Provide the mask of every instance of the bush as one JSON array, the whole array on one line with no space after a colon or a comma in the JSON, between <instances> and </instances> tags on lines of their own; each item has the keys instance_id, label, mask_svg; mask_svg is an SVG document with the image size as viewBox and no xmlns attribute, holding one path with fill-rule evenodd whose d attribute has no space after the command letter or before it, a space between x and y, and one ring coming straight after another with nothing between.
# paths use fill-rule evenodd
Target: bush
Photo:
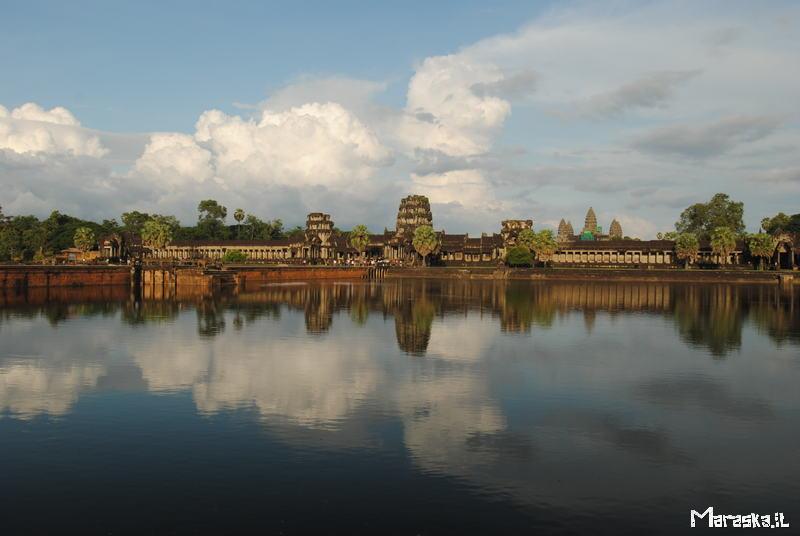
<instances>
[{"instance_id":1,"label":"bush","mask_svg":"<svg viewBox=\"0 0 800 536\"><path fill-rule=\"evenodd\" d=\"M225 263L238 263L247 261L247 256L244 252L236 250L228 250L224 255L221 260Z\"/></svg>"},{"instance_id":2,"label":"bush","mask_svg":"<svg viewBox=\"0 0 800 536\"><path fill-rule=\"evenodd\" d=\"M507 254L506 259L507 264L514 267L523 266L530 266L533 261L533 256L530 250L524 246L517 246L510 249Z\"/></svg>"}]
</instances>

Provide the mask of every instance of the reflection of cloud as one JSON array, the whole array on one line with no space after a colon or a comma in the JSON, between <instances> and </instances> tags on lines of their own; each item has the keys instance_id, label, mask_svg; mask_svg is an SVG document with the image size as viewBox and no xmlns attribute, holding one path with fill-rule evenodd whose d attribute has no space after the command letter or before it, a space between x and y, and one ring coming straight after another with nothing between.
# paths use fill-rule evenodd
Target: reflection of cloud
<instances>
[{"instance_id":1,"label":"reflection of cloud","mask_svg":"<svg viewBox=\"0 0 800 536\"><path fill-rule=\"evenodd\" d=\"M506 424L502 411L488 396L486 383L474 374L455 375L451 373L440 377L415 377L397 387L395 393L398 410L403 416L405 445L419 464L428 469L459 473L467 463L477 463L481 457L485 463L490 452L476 447L480 445L480 438L497 437L504 432Z\"/></svg>"},{"instance_id":2,"label":"reflection of cloud","mask_svg":"<svg viewBox=\"0 0 800 536\"><path fill-rule=\"evenodd\" d=\"M258 353L245 351L237 352L235 346L224 357L219 354L213 359L211 371L205 379L194 385L194 398L199 410L207 414L253 404L264 416L280 416L309 427L329 427L344 417L377 389L378 373L370 364L369 354L364 350L352 349L346 345L327 345L324 353L311 350L298 352L297 347L281 341ZM226 349L232 346L229 340Z\"/></svg>"},{"instance_id":3,"label":"reflection of cloud","mask_svg":"<svg viewBox=\"0 0 800 536\"><path fill-rule=\"evenodd\" d=\"M62 415L67 413L72 405L76 401L81 390L95 385L98 379L105 371L104 367L97 365L70 365L59 368L49 368L45 365L33 362L19 362L0 367L0 412L8 410L13 416L25 419L32 418L39 414Z\"/></svg>"},{"instance_id":4,"label":"reflection of cloud","mask_svg":"<svg viewBox=\"0 0 800 536\"><path fill-rule=\"evenodd\" d=\"M279 416L309 427L328 427L344 417L375 390L379 374L371 362L368 348L356 348L344 341L340 343L327 339L322 352L314 343L304 348L296 340L272 339L269 345L263 345L263 332L244 326L236 333L221 333L201 346L186 345L196 327L187 321L166 327L174 332L138 349L134 358L152 391L192 390L198 410L206 414L252 406L266 416Z\"/></svg>"},{"instance_id":5,"label":"reflection of cloud","mask_svg":"<svg viewBox=\"0 0 800 536\"><path fill-rule=\"evenodd\" d=\"M691 377L691 378L651 380L642 384L637 391L640 396L651 403L672 408L702 408L714 413L728 417L732 417L744 420L754 420L767 419L773 416L772 408L766 401L749 396L737 397L725 386L707 378L701 377Z\"/></svg>"},{"instance_id":6,"label":"reflection of cloud","mask_svg":"<svg viewBox=\"0 0 800 536\"><path fill-rule=\"evenodd\" d=\"M146 345L141 349L136 351L134 359L139 366L150 390L155 391L170 391L190 388L201 380L209 369L211 358L208 347L185 346L183 339L173 338L155 340L150 347ZM179 343L172 347L168 346L169 342Z\"/></svg>"}]
</instances>

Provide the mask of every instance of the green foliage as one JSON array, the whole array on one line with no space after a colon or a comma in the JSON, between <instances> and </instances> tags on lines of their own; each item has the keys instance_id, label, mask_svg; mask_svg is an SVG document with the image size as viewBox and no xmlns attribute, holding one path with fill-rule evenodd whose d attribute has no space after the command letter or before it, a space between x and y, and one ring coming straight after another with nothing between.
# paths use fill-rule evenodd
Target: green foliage
<instances>
[{"instance_id":1,"label":"green foliage","mask_svg":"<svg viewBox=\"0 0 800 536\"><path fill-rule=\"evenodd\" d=\"M520 245L509 249L506 256L506 261L508 265L513 267L526 266L531 266L533 262L533 255L527 247Z\"/></svg>"},{"instance_id":2,"label":"green foliage","mask_svg":"<svg viewBox=\"0 0 800 536\"><path fill-rule=\"evenodd\" d=\"M247 261L247 254L241 251L237 250L229 250L222 256L222 262L227 263L239 263Z\"/></svg>"},{"instance_id":3,"label":"green foliage","mask_svg":"<svg viewBox=\"0 0 800 536\"><path fill-rule=\"evenodd\" d=\"M201 221L217 221L222 224L227 215L227 208L221 205L216 200L210 199L203 200L198 204L199 220Z\"/></svg>"},{"instance_id":4,"label":"green foliage","mask_svg":"<svg viewBox=\"0 0 800 536\"><path fill-rule=\"evenodd\" d=\"M729 255L736 248L736 236L733 230L727 227L718 227L713 229L710 236L710 240L713 252L721 257L721 264L727 264Z\"/></svg>"},{"instance_id":5,"label":"green foliage","mask_svg":"<svg viewBox=\"0 0 800 536\"><path fill-rule=\"evenodd\" d=\"M369 242L369 233L368 228L364 225L360 224L353 227L353 228L349 234L349 244L360 253L363 253Z\"/></svg>"},{"instance_id":6,"label":"green foliage","mask_svg":"<svg viewBox=\"0 0 800 536\"><path fill-rule=\"evenodd\" d=\"M789 216L782 212L770 218L766 218L762 219L761 224L762 229L767 233L774 235L781 232L800 233L800 214L796 214Z\"/></svg>"},{"instance_id":7,"label":"green foliage","mask_svg":"<svg viewBox=\"0 0 800 536\"><path fill-rule=\"evenodd\" d=\"M300 226L295 226L288 230L285 234L286 237L293 240L302 240L304 236L305 232L304 228Z\"/></svg>"},{"instance_id":8,"label":"green foliage","mask_svg":"<svg viewBox=\"0 0 800 536\"><path fill-rule=\"evenodd\" d=\"M697 259L699 252L699 243L696 234L686 232L678 234L675 238L675 247L677 257L685 262L686 267Z\"/></svg>"},{"instance_id":9,"label":"green foliage","mask_svg":"<svg viewBox=\"0 0 800 536\"><path fill-rule=\"evenodd\" d=\"M678 232L691 232L702 238L710 238L711 234L715 229L724 227L732 230L734 234L738 235L743 233L745 229L743 218L743 203L731 201L727 194L717 193L708 203L698 203L689 207L682 212L679 220L675 225Z\"/></svg>"},{"instance_id":10,"label":"green foliage","mask_svg":"<svg viewBox=\"0 0 800 536\"><path fill-rule=\"evenodd\" d=\"M533 249L534 244L537 238L533 230L527 228L520 231L517 238L517 243L530 249Z\"/></svg>"},{"instance_id":11,"label":"green foliage","mask_svg":"<svg viewBox=\"0 0 800 536\"><path fill-rule=\"evenodd\" d=\"M283 223L279 218L270 222L266 222L251 214L246 216L240 238L252 240L263 240L283 238Z\"/></svg>"},{"instance_id":12,"label":"green foliage","mask_svg":"<svg viewBox=\"0 0 800 536\"><path fill-rule=\"evenodd\" d=\"M136 233L140 233L145 222L150 220L151 216L149 214L133 210L135 211L125 212L121 215L121 219L126 230Z\"/></svg>"},{"instance_id":13,"label":"green foliage","mask_svg":"<svg viewBox=\"0 0 800 536\"><path fill-rule=\"evenodd\" d=\"M245 216L245 211L240 208L236 208L234 212L234 219L239 223L240 223L244 220Z\"/></svg>"},{"instance_id":14,"label":"green foliage","mask_svg":"<svg viewBox=\"0 0 800 536\"><path fill-rule=\"evenodd\" d=\"M156 219L151 219L144 223L141 234L142 241L145 246L155 250L161 249L169 244L173 239L173 228L167 221Z\"/></svg>"},{"instance_id":15,"label":"green foliage","mask_svg":"<svg viewBox=\"0 0 800 536\"><path fill-rule=\"evenodd\" d=\"M679 235L681 233L679 233L675 231L669 231L667 232L661 232L657 233L657 239L660 240L668 240L675 241Z\"/></svg>"},{"instance_id":16,"label":"green foliage","mask_svg":"<svg viewBox=\"0 0 800 536\"><path fill-rule=\"evenodd\" d=\"M412 242L414 248L423 258L423 262L427 265L427 257L437 249L439 244L439 239L432 227L427 225L423 225L416 228Z\"/></svg>"},{"instance_id":17,"label":"green foliage","mask_svg":"<svg viewBox=\"0 0 800 536\"><path fill-rule=\"evenodd\" d=\"M554 234L551 229L545 229L535 233L532 247L529 248L535 255L537 259L545 263L551 260L558 247Z\"/></svg>"},{"instance_id":18,"label":"green foliage","mask_svg":"<svg viewBox=\"0 0 800 536\"><path fill-rule=\"evenodd\" d=\"M96 244L96 239L94 231L88 227L79 227L75 232L73 239L75 247L84 252L88 251Z\"/></svg>"},{"instance_id":19,"label":"green foliage","mask_svg":"<svg viewBox=\"0 0 800 536\"><path fill-rule=\"evenodd\" d=\"M764 233L758 233L756 234L750 234L747 239L748 247L752 256L762 260L759 264L762 269L766 261L771 258L775 251L777 245L777 241L772 235Z\"/></svg>"}]
</instances>

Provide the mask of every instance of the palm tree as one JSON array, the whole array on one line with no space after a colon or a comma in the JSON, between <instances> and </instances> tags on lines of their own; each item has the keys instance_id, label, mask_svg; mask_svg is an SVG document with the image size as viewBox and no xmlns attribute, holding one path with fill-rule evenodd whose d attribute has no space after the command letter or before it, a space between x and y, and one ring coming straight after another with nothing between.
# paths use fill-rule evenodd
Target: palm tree
<instances>
[{"instance_id":1,"label":"palm tree","mask_svg":"<svg viewBox=\"0 0 800 536\"><path fill-rule=\"evenodd\" d=\"M354 226L349 235L349 242L352 247L358 251L361 256L362 256L369 242L369 230L364 224L360 224L355 226Z\"/></svg>"},{"instance_id":2,"label":"palm tree","mask_svg":"<svg viewBox=\"0 0 800 536\"><path fill-rule=\"evenodd\" d=\"M551 260L557 249L558 245L551 229L545 229L535 234L535 238L533 244L532 249L535 253L538 260L542 261L545 265Z\"/></svg>"},{"instance_id":3,"label":"palm tree","mask_svg":"<svg viewBox=\"0 0 800 536\"><path fill-rule=\"evenodd\" d=\"M234 218L237 223L237 238L241 238L241 223L245 218L245 212L242 208L237 208L234 212Z\"/></svg>"},{"instance_id":4,"label":"palm tree","mask_svg":"<svg viewBox=\"0 0 800 536\"><path fill-rule=\"evenodd\" d=\"M427 266L427 257L437 249L439 244L438 237L432 227L427 225L423 225L415 228L412 244L417 253L421 255L423 259L423 263Z\"/></svg>"},{"instance_id":5,"label":"palm tree","mask_svg":"<svg viewBox=\"0 0 800 536\"><path fill-rule=\"evenodd\" d=\"M94 246L96 241L94 232L89 227L80 227L77 228L73 237L74 245L83 252L89 251Z\"/></svg>"},{"instance_id":6,"label":"palm tree","mask_svg":"<svg viewBox=\"0 0 800 536\"><path fill-rule=\"evenodd\" d=\"M710 239L713 252L721 258L721 264L728 264L730 254L735 250L736 244L736 236L733 230L727 227L716 227L711 233Z\"/></svg>"},{"instance_id":7,"label":"palm tree","mask_svg":"<svg viewBox=\"0 0 800 536\"><path fill-rule=\"evenodd\" d=\"M747 241L751 255L760 259L759 265L759 269L763 269L766 262L774 254L777 243L777 239L766 233L750 234Z\"/></svg>"},{"instance_id":8,"label":"palm tree","mask_svg":"<svg viewBox=\"0 0 800 536\"><path fill-rule=\"evenodd\" d=\"M142 243L149 248L154 251L162 249L168 245L172 240L172 228L167 224L161 221L151 219L144 223L141 234Z\"/></svg>"},{"instance_id":9,"label":"palm tree","mask_svg":"<svg viewBox=\"0 0 800 536\"><path fill-rule=\"evenodd\" d=\"M526 247L530 250L533 250L534 245L536 241L536 234L531 229L525 228L518 233L517 240L517 245L521 245Z\"/></svg>"},{"instance_id":10,"label":"palm tree","mask_svg":"<svg viewBox=\"0 0 800 536\"><path fill-rule=\"evenodd\" d=\"M675 239L675 244L676 256L680 259L684 261L685 268L688 269L691 263L697 260L699 252L699 242L696 235L692 233L685 232L678 235Z\"/></svg>"}]
</instances>

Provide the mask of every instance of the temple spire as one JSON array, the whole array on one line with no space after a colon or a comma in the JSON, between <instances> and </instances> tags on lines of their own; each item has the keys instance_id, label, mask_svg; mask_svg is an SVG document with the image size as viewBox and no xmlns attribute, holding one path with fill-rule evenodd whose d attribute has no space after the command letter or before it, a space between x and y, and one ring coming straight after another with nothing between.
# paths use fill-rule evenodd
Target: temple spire
<instances>
[{"instance_id":1,"label":"temple spire","mask_svg":"<svg viewBox=\"0 0 800 536\"><path fill-rule=\"evenodd\" d=\"M613 219L610 226L609 231L609 235L611 239L623 239L623 233L621 225L616 219Z\"/></svg>"},{"instance_id":2,"label":"temple spire","mask_svg":"<svg viewBox=\"0 0 800 536\"><path fill-rule=\"evenodd\" d=\"M593 235L598 233L597 219L592 207L590 207L586 214L585 223L584 227L582 232L591 232Z\"/></svg>"}]
</instances>

